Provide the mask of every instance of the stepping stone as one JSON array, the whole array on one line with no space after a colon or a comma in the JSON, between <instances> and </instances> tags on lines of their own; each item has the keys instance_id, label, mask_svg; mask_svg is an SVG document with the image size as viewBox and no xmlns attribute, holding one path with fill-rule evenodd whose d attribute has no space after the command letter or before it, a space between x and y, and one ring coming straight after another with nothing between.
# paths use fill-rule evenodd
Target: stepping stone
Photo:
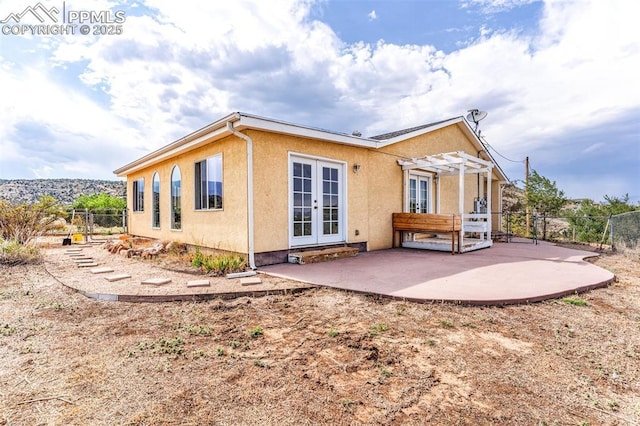
<instances>
[{"instance_id":1,"label":"stepping stone","mask_svg":"<svg viewBox=\"0 0 640 426\"><path fill-rule=\"evenodd\" d=\"M90 262L92 263L79 263L77 264L78 268L94 267L98 266L98 263L94 262Z\"/></svg>"},{"instance_id":2,"label":"stepping stone","mask_svg":"<svg viewBox=\"0 0 640 426\"><path fill-rule=\"evenodd\" d=\"M151 278L140 282L142 283L140 284L147 285L161 285L166 284L171 282L171 279L165 278Z\"/></svg>"},{"instance_id":3,"label":"stepping stone","mask_svg":"<svg viewBox=\"0 0 640 426\"><path fill-rule=\"evenodd\" d=\"M246 278L242 278L240 279L240 283L242 286L246 286L251 285L261 284L262 280L258 277L248 277Z\"/></svg>"},{"instance_id":4,"label":"stepping stone","mask_svg":"<svg viewBox=\"0 0 640 426\"><path fill-rule=\"evenodd\" d=\"M65 251L66 254L77 253L82 251L82 248L72 248L70 249L65 250Z\"/></svg>"},{"instance_id":5,"label":"stepping stone","mask_svg":"<svg viewBox=\"0 0 640 426\"><path fill-rule=\"evenodd\" d=\"M210 281L207 279L203 279L199 280L192 280L187 282L187 287L199 287L210 286Z\"/></svg>"},{"instance_id":6,"label":"stepping stone","mask_svg":"<svg viewBox=\"0 0 640 426\"><path fill-rule=\"evenodd\" d=\"M128 278L132 277L131 276L131 275L124 273L120 273L122 274L117 274L106 276L104 277L106 281L112 282Z\"/></svg>"},{"instance_id":7,"label":"stepping stone","mask_svg":"<svg viewBox=\"0 0 640 426\"><path fill-rule=\"evenodd\" d=\"M68 253L67 255L71 258L77 258L86 257L86 255L82 253Z\"/></svg>"},{"instance_id":8,"label":"stepping stone","mask_svg":"<svg viewBox=\"0 0 640 426\"><path fill-rule=\"evenodd\" d=\"M76 264L83 263L87 263L94 262L94 259L90 258L86 257L88 258L84 258L74 259L73 260Z\"/></svg>"},{"instance_id":9,"label":"stepping stone","mask_svg":"<svg viewBox=\"0 0 640 426\"><path fill-rule=\"evenodd\" d=\"M112 272L115 271L111 268L107 267L99 267L101 268L97 268L91 269L90 273L97 274Z\"/></svg>"},{"instance_id":10,"label":"stepping stone","mask_svg":"<svg viewBox=\"0 0 640 426\"><path fill-rule=\"evenodd\" d=\"M230 273L226 275L226 278L231 279L247 277L254 276L257 274L255 271L245 271L247 272Z\"/></svg>"}]
</instances>

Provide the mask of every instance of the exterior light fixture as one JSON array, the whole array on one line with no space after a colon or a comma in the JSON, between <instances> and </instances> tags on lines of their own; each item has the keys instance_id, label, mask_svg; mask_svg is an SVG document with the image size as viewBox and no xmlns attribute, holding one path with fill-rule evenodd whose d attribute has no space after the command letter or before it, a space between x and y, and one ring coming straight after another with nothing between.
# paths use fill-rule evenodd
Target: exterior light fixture
<instances>
[{"instance_id":1,"label":"exterior light fixture","mask_svg":"<svg viewBox=\"0 0 640 426\"><path fill-rule=\"evenodd\" d=\"M361 167L362 166L358 163L354 163L353 166L353 172L357 174L359 171Z\"/></svg>"}]
</instances>

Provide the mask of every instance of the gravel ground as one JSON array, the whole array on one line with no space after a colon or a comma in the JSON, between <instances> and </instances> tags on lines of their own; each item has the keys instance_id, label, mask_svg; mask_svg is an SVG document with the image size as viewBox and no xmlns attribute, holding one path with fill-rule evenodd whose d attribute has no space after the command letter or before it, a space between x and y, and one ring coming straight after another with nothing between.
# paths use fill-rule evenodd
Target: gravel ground
<instances>
[{"instance_id":1,"label":"gravel ground","mask_svg":"<svg viewBox=\"0 0 640 426\"><path fill-rule=\"evenodd\" d=\"M53 263L67 266L68 259L49 251L45 265L0 267L0 401L0 425L185 425L208 424L284 425L327 424L546 425L640 425L640 263L623 255L604 254L593 262L616 273L617 281L610 286L567 299L507 307L471 307L442 304L416 304L321 288L296 293L197 302L145 303L108 302L87 298L59 283ZM120 266L136 268L134 287L139 279L159 274L158 265L120 259ZM84 270L69 268L80 283L93 278Z\"/></svg>"}]
</instances>

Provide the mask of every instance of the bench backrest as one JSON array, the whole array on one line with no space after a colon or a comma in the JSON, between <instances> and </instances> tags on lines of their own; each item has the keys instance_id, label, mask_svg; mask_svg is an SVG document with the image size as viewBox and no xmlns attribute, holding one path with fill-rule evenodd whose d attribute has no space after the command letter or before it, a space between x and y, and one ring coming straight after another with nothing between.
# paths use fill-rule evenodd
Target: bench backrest
<instances>
[{"instance_id":1,"label":"bench backrest","mask_svg":"<svg viewBox=\"0 0 640 426\"><path fill-rule=\"evenodd\" d=\"M434 232L444 232L461 231L462 227L462 223L460 215L452 214L438 214L416 213L393 213L393 229L398 231L413 232L427 231Z\"/></svg>"}]
</instances>

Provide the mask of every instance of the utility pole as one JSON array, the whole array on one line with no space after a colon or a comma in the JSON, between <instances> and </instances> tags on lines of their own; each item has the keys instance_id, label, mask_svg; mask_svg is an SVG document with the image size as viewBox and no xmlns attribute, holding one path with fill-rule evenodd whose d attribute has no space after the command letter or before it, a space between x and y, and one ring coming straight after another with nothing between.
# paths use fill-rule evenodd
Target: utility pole
<instances>
[{"instance_id":1,"label":"utility pole","mask_svg":"<svg viewBox=\"0 0 640 426\"><path fill-rule=\"evenodd\" d=\"M529 177L529 159L528 155L525 159L525 191L526 225L526 237L530 237L530 215L528 185Z\"/></svg>"}]
</instances>

